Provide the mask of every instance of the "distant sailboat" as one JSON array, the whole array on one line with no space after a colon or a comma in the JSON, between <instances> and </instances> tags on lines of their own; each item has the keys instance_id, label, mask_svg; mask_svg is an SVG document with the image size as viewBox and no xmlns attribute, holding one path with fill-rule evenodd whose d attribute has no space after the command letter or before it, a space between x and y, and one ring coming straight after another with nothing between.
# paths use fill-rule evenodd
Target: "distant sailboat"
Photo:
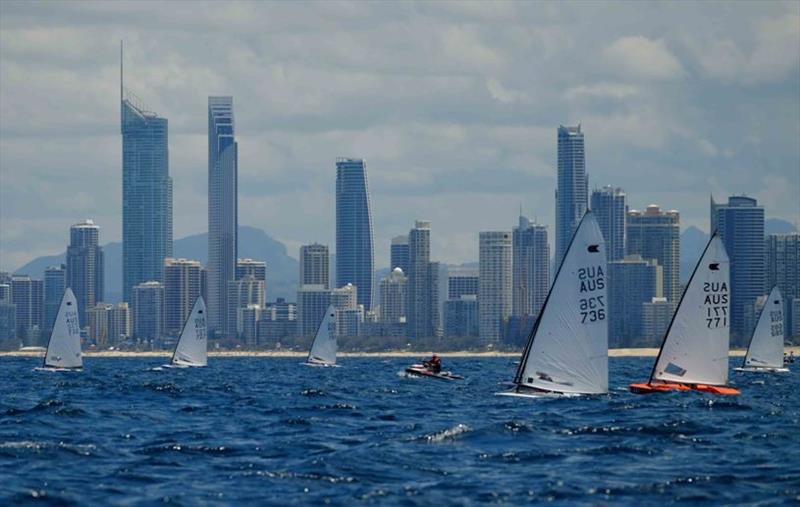
<instances>
[{"instance_id":1,"label":"distant sailboat","mask_svg":"<svg viewBox=\"0 0 800 507\"><path fill-rule=\"evenodd\" d=\"M82 370L82 360L79 319L76 299L71 289L67 288L63 296L48 344L43 366L36 370L56 371Z\"/></svg>"},{"instance_id":2,"label":"distant sailboat","mask_svg":"<svg viewBox=\"0 0 800 507\"><path fill-rule=\"evenodd\" d=\"M179 368L188 367L202 367L207 366L207 336L206 309L204 301L202 297L198 297L190 314L184 325L170 363L167 367L175 367Z\"/></svg>"},{"instance_id":3,"label":"distant sailboat","mask_svg":"<svg viewBox=\"0 0 800 507\"><path fill-rule=\"evenodd\" d=\"M327 309L320 325L317 331L305 364L310 366L336 367L337 342L335 334L335 308L331 304Z\"/></svg>"},{"instance_id":4,"label":"distant sailboat","mask_svg":"<svg viewBox=\"0 0 800 507\"><path fill-rule=\"evenodd\" d=\"M694 390L716 394L740 394L737 389L727 386L728 374L730 327L730 292L729 259L720 236L715 232L709 241L696 267L682 296L666 334L648 383L630 385L631 391L638 394L657 392Z\"/></svg>"},{"instance_id":5,"label":"distant sailboat","mask_svg":"<svg viewBox=\"0 0 800 507\"><path fill-rule=\"evenodd\" d=\"M556 275L553 284L530 334L514 381L515 387L509 391L496 393L507 396L537 397L549 394L600 394L608 392L608 343L605 242L592 212L587 212L579 223Z\"/></svg>"},{"instance_id":6,"label":"distant sailboat","mask_svg":"<svg viewBox=\"0 0 800 507\"><path fill-rule=\"evenodd\" d=\"M780 289L776 286L772 290L761 313L751 339L742 367L735 368L736 371L751 372L787 372L790 370L784 367L783 361L784 347L784 326L783 301Z\"/></svg>"}]
</instances>

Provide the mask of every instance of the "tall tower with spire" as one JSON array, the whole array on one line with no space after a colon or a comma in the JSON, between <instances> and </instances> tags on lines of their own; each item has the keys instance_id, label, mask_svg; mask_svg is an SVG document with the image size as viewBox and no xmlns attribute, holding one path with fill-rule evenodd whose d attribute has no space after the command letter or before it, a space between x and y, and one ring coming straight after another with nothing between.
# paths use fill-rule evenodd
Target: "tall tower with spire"
<instances>
[{"instance_id":1,"label":"tall tower with spire","mask_svg":"<svg viewBox=\"0 0 800 507\"><path fill-rule=\"evenodd\" d=\"M164 258L172 256L173 227L172 214L172 180L169 174L168 143L168 120L147 109L135 95L124 87L122 42L120 44L120 94L122 149L122 225L123 259L123 301L131 301L133 287L146 281L162 281Z\"/></svg>"}]
</instances>

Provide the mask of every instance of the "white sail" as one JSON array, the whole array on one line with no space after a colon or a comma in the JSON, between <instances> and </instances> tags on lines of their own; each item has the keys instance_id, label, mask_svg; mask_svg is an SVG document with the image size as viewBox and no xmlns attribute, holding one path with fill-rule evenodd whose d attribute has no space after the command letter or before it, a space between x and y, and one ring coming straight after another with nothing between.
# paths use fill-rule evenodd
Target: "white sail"
<instances>
[{"instance_id":1,"label":"white sail","mask_svg":"<svg viewBox=\"0 0 800 507\"><path fill-rule=\"evenodd\" d=\"M784 326L783 303L781 292L776 285L772 290L760 315L747 352L744 363L744 367L783 368L784 338Z\"/></svg>"},{"instance_id":2,"label":"white sail","mask_svg":"<svg viewBox=\"0 0 800 507\"><path fill-rule=\"evenodd\" d=\"M605 393L608 389L608 319L606 284L606 256L604 239L592 212L586 212L573 237L527 345L515 381L518 385L552 392L590 394Z\"/></svg>"},{"instance_id":3,"label":"white sail","mask_svg":"<svg viewBox=\"0 0 800 507\"><path fill-rule=\"evenodd\" d=\"M177 366L207 366L207 337L206 308L203 298L199 297L196 301L188 319L184 325L173 355L171 363Z\"/></svg>"},{"instance_id":4,"label":"white sail","mask_svg":"<svg viewBox=\"0 0 800 507\"><path fill-rule=\"evenodd\" d=\"M721 238L715 233L710 240L697 265L674 315L651 376L651 380L691 384L726 385L728 376L730 301L729 259Z\"/></svg>"},{"instance_id":5,"label":"white sail","mask_svg":"<svg viewBox=\"0 0 800 507\"><path fill-rule=\"evenodd\" d=\"M329 305L323 319L317 331L306 362L332 365L336 364L337 342L335 334L335 309L333 305Z\"/></svg>"},{"instance_id":6,"label":"white sail","mask_svg":"<svg viewBox=\"0 0 800 507\"><path fill-rule=\"evenodd\" d=\"M45 368L82 368L81 342L79 319L76 299L71 289L67 288L63 296L48 345L44 363Z\"/></svg>"}]
</instances>

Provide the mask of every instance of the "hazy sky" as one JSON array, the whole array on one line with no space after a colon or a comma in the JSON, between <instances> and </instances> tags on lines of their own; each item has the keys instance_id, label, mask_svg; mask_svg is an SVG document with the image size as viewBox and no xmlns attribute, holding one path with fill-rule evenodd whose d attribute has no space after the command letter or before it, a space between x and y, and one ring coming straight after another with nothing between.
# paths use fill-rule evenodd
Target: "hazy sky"
<instances>
[{"instance_id":1,"label":"hazy sky","mask_svg":"<svg viewBox=\"0 0 800 507\"><path fill-rule=\"evenodd\" d=\"M356 2L289 3L0 2L0 269L11 270L36 256L64 250L70 224L91 216L101 227L102 243L121 239L121 143L119 127L119 41L124 38L126 86L169 122L170 171L174 181L174 237L207 231L207 95L233 94L239 145L239 223L259 227L288 244L293 257L299 244L317 241L334 245L334 161L337 156L366 157L374 218L377 266L387 266L389 238L406 232L417 218L432 220L433 259L451 262L477 260L477 231L509 229L517 222L518 209L550 226L552 246L557 125L581 123L585 134L590 187L612 184L624 188L633 209L652 203L681 211L682 226L708 227L708 197L747 192L767 206L767 216L797 220L800 169L800 2L623 2L434 3Z\"/></svg>"}]
</instances>

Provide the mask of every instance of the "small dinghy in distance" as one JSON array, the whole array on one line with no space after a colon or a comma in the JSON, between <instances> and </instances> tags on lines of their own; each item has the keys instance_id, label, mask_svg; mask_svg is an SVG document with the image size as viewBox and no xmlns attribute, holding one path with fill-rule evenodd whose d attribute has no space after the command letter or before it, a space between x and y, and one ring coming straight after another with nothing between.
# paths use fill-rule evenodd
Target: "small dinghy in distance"
<instances>
[{"instance_id":1,"label":"small dinghy in distance","mask_svg":"<svg viewBox=\"0 0 800 507\"><path fill-rule=\"evenodd\" d=\"M772 290L760 315L749 345L742 367L735 368L736 371L762 373L790 372L784 365L784 323L783 300L780 290L776 285Z\"/></svg>"},{"instance_id":2,"label":"small dinghy in distance","mask_svg":"<svg viewBox=\"0 0 800 507\"><path fill-rule=\"evenodd\" d=\"M727 385L728 375L730 328L730 292L729 259L720 236L716 231L709 241L696 267L682 296L666 334L648 382L630 385L630 390L637 394L690 390L725 395L738 395L740 391Z\"/></svg>"},{"instance_id":3,"label":"small dinghy in distance","mask_svg":"<svg viewBox=\"0 0 800 507\"><path fill-rule=\"evenodd\" d=\"M608 343L605 242L596 220L591 212L587 211L578 226L568 247L540 313L531 331L514 380L515 387L508 391L495 393L504 396L529 397L599 394L608 393Z\"/></svg>"},{"instance_id":4,"label":"small dinghy in distance","mask_svg":"<svg viewBox=\"0 0 800 507\"><path fill-rule=\"evenodd\" d=\"M452 381L455 380L464 380L463 376L455 374L449 371L445 371L435 372L427 368L421 364L413 364L405 369L406 376L413 377L426 377L435 379Z\"/></svg>"},{"instance_id":5,"label":"small dinghy in distance","mask_svg":"<svg viewBox=\"0 0 800 507\"><path fill-rule=\"evenodd\" d=\"M47 349L42 367L36 368L37 371L81 371L83 366L82 359L79 319L76 299L71 289L67 288L64 294L54 323L53 330L48 343Z\"/></svg>"},{"instance_id":6,"label":"small dinghy in distance","mask_svg":"<svg viewBox=\"0 0 800 507\"><path fill-rule=\"evenodd\" d=\"M335 329L336 319L335 308L333 305L329 305L316 333L306 361L304 364L308 366L321 367L339 367L336 363L336 357L338 346L336 338Z\"/></svg>"},{"instance_id":7,"label":"small dinghy in distance","mask_svg":"<svg viewBox=\"0 0 800 507\"><path fill-rule=\"evenodd\" d=\"M207 366L207 334L206 307L202 297L198 297L190 314L182 329L180 336L169 365L163 365L167 368L178 368L203 367Z\"/></svg>"}]
</instances>

